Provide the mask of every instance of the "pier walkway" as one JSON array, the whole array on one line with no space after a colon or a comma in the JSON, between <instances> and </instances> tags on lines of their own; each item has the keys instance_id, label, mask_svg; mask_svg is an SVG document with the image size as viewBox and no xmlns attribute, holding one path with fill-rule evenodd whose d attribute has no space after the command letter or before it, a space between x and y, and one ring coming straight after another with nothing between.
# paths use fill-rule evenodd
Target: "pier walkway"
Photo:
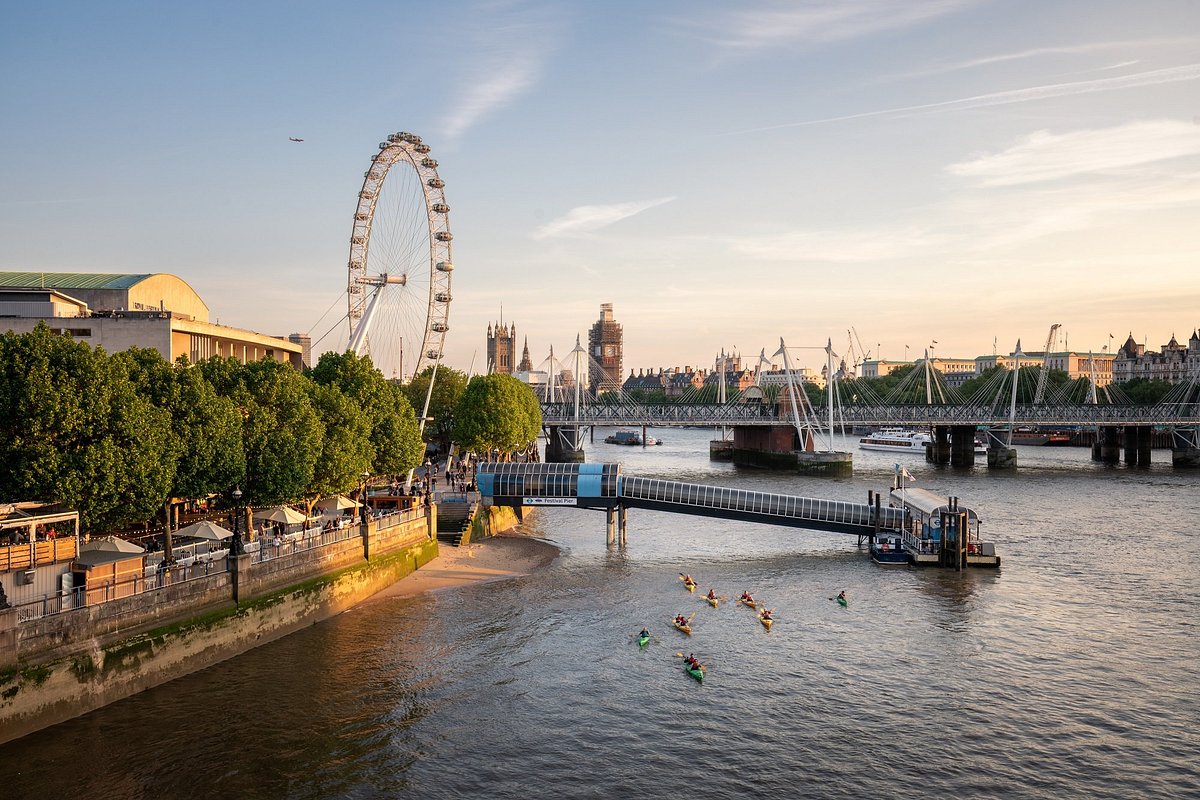
<instances>
[{"instance_id":1,"label":"pier walkway","mask_svg":"<svg viewBox=\"0 0 1200 800\"><path fill-rule=\"evenodd\" d=\"M691 515L735 519L751 522L864 536L884 531L898 531L904 528L906 511L886 506L844 502L624 475L617 464L484 463L478 466L477 480L484 505L514 506L565 506L609 511L611 532L614 512L620 512L620 527L624 536L624 509L641 508Z\"/></svg>"}]
</instances>

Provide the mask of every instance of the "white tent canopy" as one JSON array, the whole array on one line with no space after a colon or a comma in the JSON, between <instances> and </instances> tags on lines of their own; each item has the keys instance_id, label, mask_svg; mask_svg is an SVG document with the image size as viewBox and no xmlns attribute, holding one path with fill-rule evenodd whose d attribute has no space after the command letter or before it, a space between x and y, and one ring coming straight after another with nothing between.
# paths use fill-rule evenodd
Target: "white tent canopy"
<instances>
[{"instance_id":1,"label":"white tent canopy","mask_svg":"<svg viewBox=\"0 0 1200 800\"><path fill-rule=\"evenodd\" d=\"M287 506L281 506L276 508L256 513L253 515L253 519L288 524L300 524L305 523L308 519L305 515Z\"/></svg>"},{"instance_id":2,"label":"white tent canopy","mask_svg":"<svg viewBox=\"0 0 1200 800\"><path fill-rule=\"evenodd\" d=\"M198 538L210 541L221 541L233 536L233 532L210 521L205 520L181 528L175 532L175 536L184 536Z\"/></svg>"}]
</instances>

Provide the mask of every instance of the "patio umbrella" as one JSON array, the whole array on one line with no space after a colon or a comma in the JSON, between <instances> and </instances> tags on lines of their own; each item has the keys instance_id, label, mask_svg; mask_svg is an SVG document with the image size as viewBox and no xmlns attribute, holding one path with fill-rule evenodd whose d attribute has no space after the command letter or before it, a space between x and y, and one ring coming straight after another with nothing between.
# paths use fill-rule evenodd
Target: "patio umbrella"
<instances>
[{"instance_id":1,"label":"patio umbrella","mask_svg":"<svg viewBox=\"0 0 1200 800\"><path fill-rule=\"evenodd\" d=\"M316 506L323 511L340 511L359 507L361 504L340 494L335 496L323 499L317 502Z\"/></svg>"},{"instance_id":2,"label":"patio umbrella","mask_svg":"<svg viewBox=\"0 0 1200 800\"><path fill-rule=\"evenodd\" d=\"M184 527L174 532L176 536L187 536L212 541L221 541L233 536L233 532L210 521L205 520Z\"/></svg>"},{"instance_id":3,"label":"patio umbrella","mask_svg":"<svg viewBox=\"0 0 1200 800\"><path fill-rule=\"evenodd\" d=\"M125 553L133 555L144 553L145 548L126 540L115 537L108 537L84 543L80 548L80 552L99 551Z\"/></svg>"},{"instance_id":4,"label":"patio umbrella","mask_svg":"<svg viewBox=\"0 0 1200 800\"><path fill-rule=\"evenodd\" d=\"M306 522L308 518L304 515L287 506L281 506L274 509L257 513L252 516L255 519L287 524L300 524Z\"/></svg>"}]
</instances>

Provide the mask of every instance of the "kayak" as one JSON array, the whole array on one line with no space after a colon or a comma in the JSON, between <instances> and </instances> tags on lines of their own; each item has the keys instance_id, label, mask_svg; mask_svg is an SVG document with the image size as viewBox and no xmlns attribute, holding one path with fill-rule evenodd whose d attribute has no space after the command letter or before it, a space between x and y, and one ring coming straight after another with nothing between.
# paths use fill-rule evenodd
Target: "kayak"
<instances>
[{"instance_id":1,"label":"kayak","mask_svg":"<svg viewBox=\"0 0 1200 800\"><path fill-rule=\"evenodd\" d=\"M745 605L753 610L757 610L758 604L756 601L751 600L747 600L744 598L739 598L738 601Z\"/></svg>"},{"instance_id":2,"label":"kayak","mask_svg":"<svg viewBox=\"0 0 1200 800\"><path fill-rule=\"evenodd\" d=\"M699 668L695 668L689 665L685 661L684 670L686 672L698 682L703 683L704 675L704 671Z\"/></svg>"},{"instance_id":3,"label":"kayak","mask_svg":"<svg viewBox=\"0 0 1200 800\"><path fill-rule=\"evenodd\" d=\"M846 599L841 597L836 598L839 605L847 608L848 604Z\"/></svg>"},{"instance_id":4,"label":"kayak","mask_svg":"<svg viewBox=\"0 0 1200 800\"><path fill-rule=\"evenodd\" d=\"M773 623L773 619L764 617L760 614L758 617L759 620L765 628L769 631Z\"/></svg>"},{"instance_id":5,"label":"kayak","mask_svg":"<svg viewBox=\"0 0 1200 800\"><path fill-rule=\"evenodd\" d=\"M640 648L644 649L648 644L650 640L650 634L644 634L646 635L639 634L638 639L638 644Z\"/></svg>"},{"instance_id":6,"label":"kayak","mask_svg":"<svg viewBox=\"0 0 1200 800\"><path fill-rule=\"evenodd\" d=\"M692 634L692 630L689 624L684 624L682 625L676 621L671 622L675 628L680 631L689 636Z\"/></svg>"},{"instance_id":7,"label":"kayak","mask_svg":"<svg viewBox=\"0 0 1200 800\"><path fill-rule=\"evenodd\" d=\"M719 602L719 598L711 598L706 596L704 599L714 608L718 607Z\"/></svg>"},{"instance_id":8,"label":"kayak","mask_svg":"<svg viewBox=\"0 0 1200 800\"><path fill-rule=\"evenodd\" d=\"M690 592L694 592L698 584L694 583L689 583L685 582L685 588Z\"/></svg>"}]
</instances>

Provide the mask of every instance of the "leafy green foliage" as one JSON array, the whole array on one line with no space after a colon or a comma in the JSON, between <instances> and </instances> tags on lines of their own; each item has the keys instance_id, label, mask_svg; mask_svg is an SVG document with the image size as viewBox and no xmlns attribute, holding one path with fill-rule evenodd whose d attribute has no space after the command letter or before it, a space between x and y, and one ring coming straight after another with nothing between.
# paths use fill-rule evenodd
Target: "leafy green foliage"
<instances>
[{"instance_id":1,"label":"leafy green foliage","mask_svg":"<svg viewBox=\"0 0 1200 800\"><path fill-rule=\"evenodd\" d=\"M321 496L347 492L359 484L362 474L372 467L374 451L370 438L370 422L365 411L333 385L322 385L309 382L308 386L310 402L324 423L324 434L314 466L314 474L305 494L315 499Z\"/></svg>"},{"instance_id":2,"label":"leafy green foliage","mask_svg":"<svg viewBox=\"0 0 1200 800\"><path fill-rule=\"evenodd\" d=\"M1159 402L1176 386L1165 380L1155 380L1143 378L1137 378L1118 385L1120 389L1129 398L1130 402L1136 405L1153 405Z\"/></svg>"},{"instance_id":3,"label":"leafy green foliage","mask_svg":"<svg viewBox=\"0 0 1200 800\"><path fill-rule=\"evenodd\" d=\"M0 338L0 465L0 496L24 499L56 500L78 509L85 529L113 527L150 518L166 499L176 468L169 415L138 393L125 368L108 358L104 351L54 335L41 324L29 335L6 334Z\"/></svg>"},{"instance_id":4,"label":"leafy green foliage","mask_svg":"<svg viewBox=\"0 0 1200 800\"><path fill-rule=\"evenodd\" d=\"M467 386L468 379L465 373L439 364L437 371L427 415L432 419L427 421L424 433L424 441L439 442L445 450L450 442L454 424L454 412ZM419 415L423 409L428 391L430 378L434 369L431 365L413 378L405 388L405 394L414 411Z\"/></svg>"},{"instance_id":5,"label":"leafy green foliage","mask_svg":"<svg viewBox=\"0 0 1200 800\"><path fill-rule=\"evenodd\" d=\"M359 357L352 353L337 353L329 352L322 355L318 363L311 372L311 379L320 385L334 385L365 412L370 423L370 438L374 451L370 472L379 475L394 475L404 473L420 464L424 454L424 447L413 408L399 385L388 381L373 366L369 357Z\"/></svg>"},{"instance_id":6,"label":"leafy green foliage","mask_svg":"<svg viewBox=\"0 0 1200 800\"><path fill-rule=\"evenodd\" d=\"M502 453L510 453L526 446L535 441L541 429L541 408L531 388L509 375L494 374L473 377L468 384L454 413L453 439L462 447L478 452L497 450Z\"/></svg>"}]
</instances>

